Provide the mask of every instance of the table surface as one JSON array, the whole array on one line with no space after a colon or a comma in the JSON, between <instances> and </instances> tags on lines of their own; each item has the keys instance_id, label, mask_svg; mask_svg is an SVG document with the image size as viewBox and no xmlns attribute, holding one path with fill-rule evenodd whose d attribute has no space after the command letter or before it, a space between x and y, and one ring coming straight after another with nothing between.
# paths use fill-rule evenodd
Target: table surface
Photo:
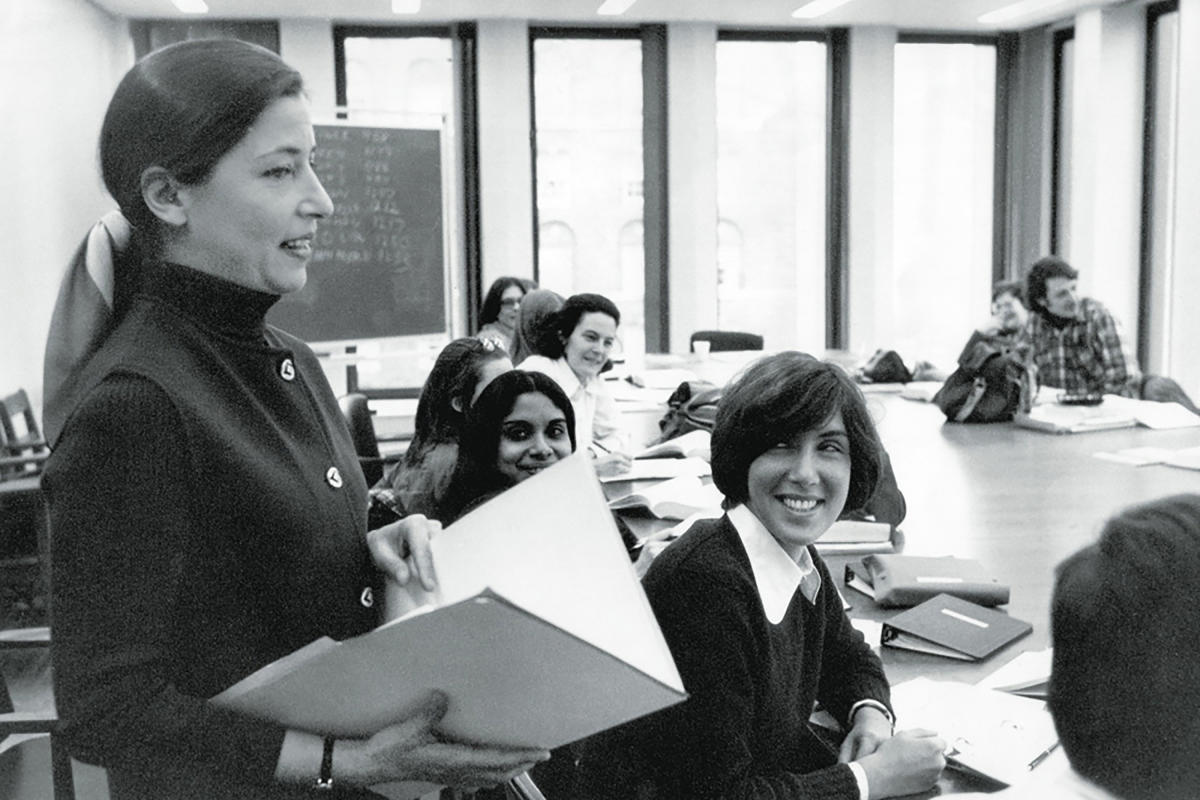
<instances>
[{"instance_id":1,"label":"table surface","mask_svg":"<svg viewBox=\"0 0 1200 800\"><path fill-rule=\"evenodd\" d=\"M1129 505L1182 492L1200 492L1200 472L1160 465L1138 467L1097 459L1093 453L1136 447L1178 448L1200 446L1200 428L1153 430L1139 427L1068 435L1047 434L1004 423L966 425L949 423L934 404L904 399L894 393L868 392L867 400L907 502L907 516L902 524L904 553L924 556L953 555L978 559L997 579L1011 586L1011 601L1003 610L1033 624L1033 632L983 662L973 663L882 647L883 662L893 685L918 676L974 683L1023 651L1049 647L1049 607L1055 564L1095 539L1105 519ZM746 354L715 354L705 357L661 358L662 366L685 367L714 382L724 382L746 362ZM881 621L897 612L879 608L852 590L845 591L852 617ZM949 770L932 794L988 788ZM825 558L835 578L852 556L829 556Z\"/></svg>"}]
</instances>

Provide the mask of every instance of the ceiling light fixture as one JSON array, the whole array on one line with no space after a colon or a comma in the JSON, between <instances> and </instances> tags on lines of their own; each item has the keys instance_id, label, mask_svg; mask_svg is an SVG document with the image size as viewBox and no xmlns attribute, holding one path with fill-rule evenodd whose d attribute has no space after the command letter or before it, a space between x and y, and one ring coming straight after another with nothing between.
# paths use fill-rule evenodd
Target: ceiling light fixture
<instances>
[{"instance_id":1,"label":"ceiling light fixture","mask_svg":"<svg viewBox=\"0 0 1200 800\"><path fill-rule=\"evenodd\" d=\"M823 15L851 1L849 0L811 0L811 2L797 8L792 12L791 17L799 19L812 19Z\"/></svg>"},{"instance_id":2,"label":"ceiling light fixture","mask_svg":"<svg viewBox=\"0 0 1200 800\"><path fill-rule=\"evenodd\" d=\"M978 22L985 24L1000 24L1046 12L1057 6L1064 5L1068 0L1021 0L986 13L978 17Z\"/></svg>"},{"instance_id":3,"label":"ceiling light fixture","mask_svg":"<svg viewBox=\"0 0 1200 800\"><path fill-rule=\"evenodd\" d=\"M598 15L612 16L624 14L637 0L605 0L596 11Z\"/></svg>"},{"instance_id":4,"label":"ceiling light fixture","mask_svg":"<svg viewBox=\"0 0 1200 800\"><path fill-rule=\"evenodd\" d=\"M188 14L204 14L209 12L209 8L203 0L171 0L179 11Z\"/></svg>"},{"instance_id":5,"label":"ceiling light fixture","mask_svg":"<svg viewBox=\"0 0 1200 800\"><path fill-rule=\"evenodd\" d=\"M393 14L417 14L420 10L421 0L391 0L391 9Z\"/></svg>"}]
</instances>

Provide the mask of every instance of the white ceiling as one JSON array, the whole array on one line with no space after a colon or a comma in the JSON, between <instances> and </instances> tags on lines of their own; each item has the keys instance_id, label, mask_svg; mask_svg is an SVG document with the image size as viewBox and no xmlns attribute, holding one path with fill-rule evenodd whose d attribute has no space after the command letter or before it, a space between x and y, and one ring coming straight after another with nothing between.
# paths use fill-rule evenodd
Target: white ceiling
<instances>
[{"instance_id":1,"label":"white ceiling","mask_svg":"<svg viewBox=\"0 0 1200 800\"><path fill-rule=\"evenodd\" d=\"M814 20L793 20L790 13L808 0L638 0L623 16L599 16L595 13L602 0L422 0L419 14L393 15L390 0L207 0L210 18L278 18L317 17L352 23L430 24L461 20L509 18L578 25L616 25L649 22L698 21L745 27L812 27L884 25L915 31L985 32L1027 28L1071 17L1081 9L1139 0L1036 0L1037 9L1000 25L978 23L979 15L1011 5L1017 0L854 0ZM136 18L164 18L193 16L180 13L170 0L91 0L94 4L114 14Z\"/></svg>"}]
</instances>

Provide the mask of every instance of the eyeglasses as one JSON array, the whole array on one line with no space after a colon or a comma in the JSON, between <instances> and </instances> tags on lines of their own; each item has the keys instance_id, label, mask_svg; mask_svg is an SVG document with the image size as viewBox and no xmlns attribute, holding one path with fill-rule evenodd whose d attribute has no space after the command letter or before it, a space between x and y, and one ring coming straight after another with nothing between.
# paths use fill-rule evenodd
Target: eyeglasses
<instances>
[{"instance_id":1,"label":"eyeglasses","mask_svg":"<svg viewBox=\"0 0 1200 800\"><path fill-rule=\"evenodd\" d=\"M520 298L507 298L500 301L500 306L504 308L515 308L520 306L521 300Z\"/></svg>"}]
</instances>

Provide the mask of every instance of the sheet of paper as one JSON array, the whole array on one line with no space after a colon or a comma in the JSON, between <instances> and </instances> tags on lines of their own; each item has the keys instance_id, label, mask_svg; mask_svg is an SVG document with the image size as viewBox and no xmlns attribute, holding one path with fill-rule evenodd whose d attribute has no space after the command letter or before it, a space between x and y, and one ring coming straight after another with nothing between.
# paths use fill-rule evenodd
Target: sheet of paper
<instances>
[{"instance_id":1,"label":"sheet of paper","mask_svg":"<svg viewBox=\"0 0 1200 800\"><path fill-rule=\"evenodd\" d=\"M1162 463L1174 452L1169 449L1154 447L1138 447L1112 451L1104 451L1093 453L1094 457L1105 460L1136 466L1142 466Z\"/></svg>"},{"instance_id":2,"label":"sheet of paper","mask_svg":"<svg viewBox=\"0 0 1200 800\"><path fill-rule=\"evenodd\" d=\"M1025 685L1038 681L1048 680L1050 673L1053 654L1052 647L1041 650L1023 652L979 681L977 685L984 688L1004 691L1010 687Z\"/></svg>"},{"instance_id":3,"label":"sheet of paper","mask_svg":"<svg viewBox=\"0 0 1200 800\"><path fill-rule=\"evenodd\" d=\"M642 480L665 480L682 476L703 477L711 475L711 466L701 458L655 458L653 459L637 459L632 461L629 470L615 475L599 477L602 483Z\"/></svg>"},{"instance_id":4,"label":"sheet of paper","mask_svg":"<svg viewBox=\"0 0 1200 800\"><path fill-rule=\"evenodd\" d=\"M1178 403L1168 402L1158 402L1121 397L1113 395L1105 395L1104 406L1132 416L1142 425L1154 429L1169 429L1200 426L1200 417Z\"/></svg>"}]
</instances>

